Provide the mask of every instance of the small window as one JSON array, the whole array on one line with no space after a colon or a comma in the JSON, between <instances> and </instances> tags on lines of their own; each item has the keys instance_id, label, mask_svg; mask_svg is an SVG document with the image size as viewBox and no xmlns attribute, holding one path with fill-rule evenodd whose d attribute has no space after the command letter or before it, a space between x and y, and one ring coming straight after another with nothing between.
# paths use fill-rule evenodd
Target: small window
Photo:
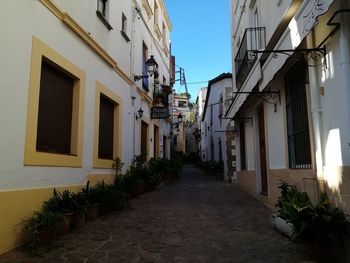
<instances>
[{"instance_id":1,"label":"small window","mask_svg":"<svg viewBox=\"0 0 350 263\"><path fill-rule=\"evenodd\" d=\"M128 42L130 41L129 37L127 35L127 18L123 12L122 14L122 22L121 33L125 40Z\"/></svg>"},{"instance_id":2,"label":"small window","mask_svg":"<svg viewBox=\"0 0 350 263\"><path fill-rule=\"evenodd\" d=\"M115 103L109 99L105 96L101 94L100 98L99 129L99 136L98 155L99 159L113 160L114 156L113 157L114 139L114 121Z\"/></svg>"},{"instance_id":3,"label":"small window","mask_svg":"<svg viewBox=\"0 0 350 263\"><path fill-rule=\"evenodd\" d=\"M115 93L101 83L97 81L96 84L95 103L94 144L93 164L94 168L111 168L113 164L113 159L120 157L122 140L121 139L120 107L121 98Z\"/></svg>"},{"instance_id":4,"label":"small window","mask_svg":"<svg viewBox=\"0 0 350 263\"><path fill-rule=\"evenodd\" d=\"M53 66L46 61L42 61L41 70L39 105L36 146L36 150L42 152L65 154L71 154L72 115L73 107L73 97L74 79L69 76L59 69Z\"/></svg>"},{"instance_id":5,"label":"small window","mask_svg":"<svg viewBox=\"0 0 350 263\"><path fill-rule=\"evenodd\" d=\"M107 0L97 0L97 9L96 13L98 17L107 28L108 30L112 30L113 29L111 25L110 25L108 21L109 15L109 1Z\"/></svg>"},{"instance_id":6,"label":"small window","mask_svg":"<svg viewBox=\"0 0 350 263\"><path fill-rule=\"evenodd\" d=\"M84 122L85 88L85 72L34 36L32 42L32 53L28 99L27 125L25 141L24 165L54 166L63 167L82 167L82 158L83 146L82 142Z\"/></svg>"},{"instance_id":7,"label":"small window","mask_svg":"<svg viewBox=\"0 0 350 263\"><path fill-rule=\"evenodd\" d=\"M178 101L178 107L185 108L187 107L187 102L185 101Z\"/></svg>"}]
</instances>

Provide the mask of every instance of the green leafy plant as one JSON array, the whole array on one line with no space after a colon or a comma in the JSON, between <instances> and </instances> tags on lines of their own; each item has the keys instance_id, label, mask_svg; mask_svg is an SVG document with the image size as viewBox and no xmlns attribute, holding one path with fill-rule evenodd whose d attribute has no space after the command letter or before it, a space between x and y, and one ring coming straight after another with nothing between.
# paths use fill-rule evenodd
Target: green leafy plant
<instances>
[{"instance_id":1,"label":"green leafy plant","mask_svg":"<svg viewBox=\"0 0 350 263\"><path fill-rule=\"evenodd\" d=\"M292 186L283 181L278 185L281 190L281 195L276 205L279 209L279 216L292 223L296 230L294 238L296 238L304 240L311 244L313 250L317 251L314 256L321 262L328 262L329 256L333 257L336 262L343 262L341 259L345 252L344 244L346 239L349 238L349 224L343 211L339 208L331 206L329 198L325 192L320 193L320 200L318 204L314 206L311 202L306 192L302 192L298 191L295 185Z\"/></svg>"},{"instance_id":2,"label":"green leafy plant","mask_svg":"<svg viewBox=\"0 0 350 263\"><path fill-rule=\"evenodd\" d=\"M77 193L72 193L73 205L72 211L75 213L79 213L86 212L87 208L89 204L85 194L83 192L79 192Z\"/></svg>"},{"instance_id":3,"label":"green leafy plant","mask_svg":"<svg viewBox=\"0 0 350 263\"><path fill-rule=\"evenodd\" d=\"M98 204L101 202L101 193L97 187L91 187L90 185L90 181L87 181L86 187L82 189L82 193L85 195L86 201L87 201L89 205L93 205Z\"/></svg>"},{"instance_id":4,"label":"green leafy plant","mask_svg":"<svg viewBox=\"0 0 350 263\"><path fill-rule=\"evenodd\" d=\"M43 210L46 211L52 211L59 212L63 213L63 214L72 212L74 207L74 201L72 197L72 193L67 190L64 190L61 194L61 192L55 189L54 189L53 193L53 197L43 203Z\"/></svg>"},{"instance_id":5,"label":"green leafy plant","mask_svg":"<svg viewBox=\"0 0 350 263\"><path fill-rule=\"evenodd\" d=\"M61 226L64 221L62 213L54 211L47 210L38 211L34 212L32 216L25 218L23 221L24 228L27 242L28 242L28 247L33 255L37 255L38 249L40 245L50 245L54 239L61 231Z\"/></svg>"}]
</instances>

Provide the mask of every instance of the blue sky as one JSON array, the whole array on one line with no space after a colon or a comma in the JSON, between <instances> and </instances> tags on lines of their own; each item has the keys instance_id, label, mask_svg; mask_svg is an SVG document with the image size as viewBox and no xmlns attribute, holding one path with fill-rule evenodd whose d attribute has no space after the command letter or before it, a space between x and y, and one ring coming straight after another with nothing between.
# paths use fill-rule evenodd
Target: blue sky
<instances>
[{"instance_id":1,"label":"blue sky","mask_svg":"<svg viewBox=\"0 0 350 263\"><path fill-rule=\"evenodd\" d=\"M165 0L170 19L173 25L173 31L171 32L172 52L176 57L176 64L185 69L187 83L206 81L214 78L224 72L231 72L230 28L229 0L210 1L196 0ZM188 84L188 90L191 95L191 100L195 101L199 88L207 86L207 83L193 84ZM174 88L178 92L185 92L185 86L180 86L177 81Z\"/></svg>"}]
</instances>

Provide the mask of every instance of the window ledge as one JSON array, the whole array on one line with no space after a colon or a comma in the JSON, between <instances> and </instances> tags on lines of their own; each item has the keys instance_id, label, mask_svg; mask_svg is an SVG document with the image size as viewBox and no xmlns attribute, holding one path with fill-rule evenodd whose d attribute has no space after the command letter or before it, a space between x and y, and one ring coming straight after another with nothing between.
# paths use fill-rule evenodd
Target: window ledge
<instances>
[{"instance_id":1,"label":"window ledge","mask_svg":"<svg viewBox=\"0 0 350 263\"><path fill-rule=\"evenodd\" d=\"M112 30L113 29L111 25L110 25L108 21L98 9L96 12L97 16L100 20L107 28L108 30Z\"/></svg>"},{"instance_id":2,"label":"window ledge","mask_svg":"<svg viewBox=\"0 0 350 263\"><path fill-rule=\"evenodd\" d=\"M130 40L126 33L122 30L121 31L120 30L121 34L126 41L129 42L130 42Z\"/></svg>"}]
</instances>

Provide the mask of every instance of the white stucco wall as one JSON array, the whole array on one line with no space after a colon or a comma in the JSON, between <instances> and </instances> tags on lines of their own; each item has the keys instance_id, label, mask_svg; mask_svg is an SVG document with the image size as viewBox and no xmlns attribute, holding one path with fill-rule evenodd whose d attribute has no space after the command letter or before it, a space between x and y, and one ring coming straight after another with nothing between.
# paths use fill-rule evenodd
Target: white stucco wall
<instances>
[{"instance_id":1,"label":"white stucco wall","mask_svg":"<svg viewBox=\"0 0 350 263\"><path fill-rule=\"evenodd\" d=\"M96 80L100 82L116 94L121 97L122 114L121 119L122 144L121 159L128 167L140 143L139 129L140 121L136 121L135 142L133 136L135 118L134 114L142 104L145 118L149 118L149 105L142 101L134 87L129 85L88 46L41 3L37 1L26 2L20 1L12 1L7 4L7 8L0 11L3 21L11 21L11 26L5 23L1 23L2 41L0 69L4 73L1 78L1 84L4 96L0 96L2 131L0 138L0 190L72 185L85 183L87 174L98 174L111 173L111 169L96 169L92 168L93 152L95 97ZM83 164L81 168L24 166L24 147L26 130L29 80L32 49L32 36L36 37L81 69L86 72L86 86L84 120L83 153ZM129 30L131 30L132 12L132 6L127 0L117 4L112 1L110 11L111 23L114 28L110 33L96 16L96 8L95 3L80 0L73 3L57 0L53 2L66 12L117 61L119 67L131 78L134 71L139 74L133 67L137 68L141 63L132 61L130 57L131 43L127 43L120 35L121 11L125 13L129 20ZM135 61L139 59L142 47L142 40L148 41L150 54L154 54L159 65L161 77L165 75L169 83L169 60L156 48L151 49L151 39L143 24L135 26L135 30L141 30L143 34L138 34L134 41ZM164 135L169 136L170 129L168 123L160 120L160 146ZM15 11L19 18L13 19L11 10ZM132 106L131 96L137 96L134 106ZM153 137L153 126L151 121L149 133ZM149 142L150 150L153 151L153 144ZM168 152L171 146L168 141ZM111 15L114 11L116 16Z\"/></svg>"}]
</instances>

